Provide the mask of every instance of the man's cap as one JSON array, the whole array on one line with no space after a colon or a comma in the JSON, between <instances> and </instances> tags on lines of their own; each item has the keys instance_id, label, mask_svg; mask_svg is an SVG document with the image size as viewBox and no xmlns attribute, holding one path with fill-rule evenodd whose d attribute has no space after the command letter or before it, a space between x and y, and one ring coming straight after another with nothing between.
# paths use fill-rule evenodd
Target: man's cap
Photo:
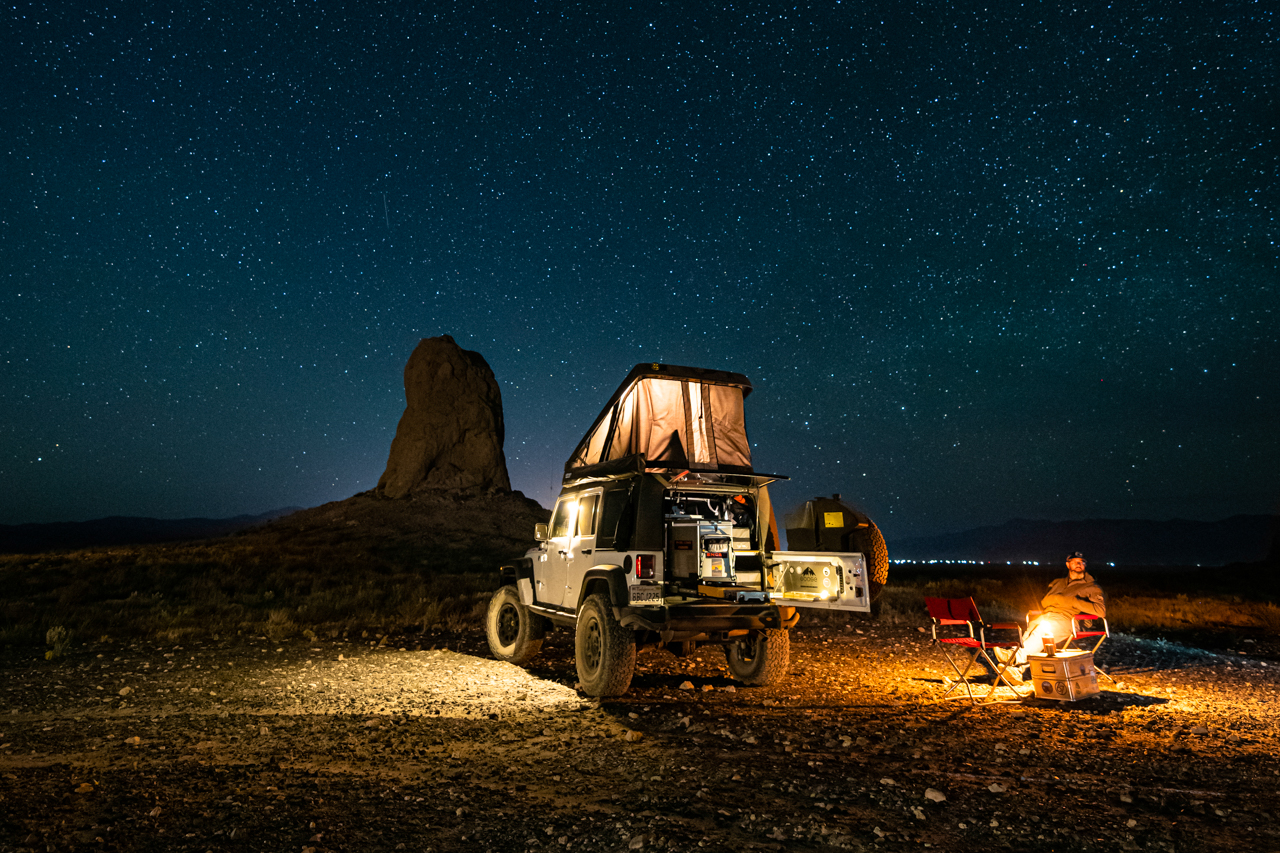
<instances>
[{"instance_id":1,"label":"man's cap","mask_svg":"<svg viewBox=\"0 0 1280 853\"><path fill-rule=\"evenodd\" d=\"M1079 559L1087 563L1087 561L1082 553L1078 551L1073 552L1067 556L1065 562L1069 562L1074 559Z\"/></svg>"}]
</instances>

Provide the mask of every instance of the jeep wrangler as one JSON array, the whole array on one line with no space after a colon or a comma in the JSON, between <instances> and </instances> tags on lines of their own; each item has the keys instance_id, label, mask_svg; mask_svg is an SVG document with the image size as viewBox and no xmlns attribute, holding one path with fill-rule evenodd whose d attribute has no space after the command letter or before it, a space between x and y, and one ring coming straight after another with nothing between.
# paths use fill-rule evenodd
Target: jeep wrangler
<instances>
[{"instance_id":1,"label":"jeep wrangler","mask_svg":"<svg viewBox=\"0 0 1280 853\"><path fill-rule=\"evenodd\" d=\"M805 552L781 551L767 484L787 478L753 472L742 404L752 385L741 373L644 363L630 372L566 463L563 484L549 523L535 526L535 545L523 558L501 568L501 584L491 600L486 619L487 640L494 657L522 665L536 656L550 625L575 629L575 662L582 690L590 696L616 696L629 689L638 648L657 645L682 656L699 644L723 645L730 674L748 685L766 685L784 678L789 666L789 629L797 625L799 607L866 612L888 575L884 540L870 519L836 499L817 499L789 519L788 538L813 546Z\"/></svg>"}]
</instances>

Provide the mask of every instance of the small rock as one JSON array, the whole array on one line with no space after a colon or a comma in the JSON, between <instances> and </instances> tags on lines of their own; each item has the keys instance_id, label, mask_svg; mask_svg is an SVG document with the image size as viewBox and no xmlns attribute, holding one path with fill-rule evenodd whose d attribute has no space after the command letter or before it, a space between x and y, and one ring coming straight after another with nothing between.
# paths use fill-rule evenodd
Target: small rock
<instances>
[{"instance_id":1,"label":"small rock","mask_svg":"<svg viewBox=\"0 0 1280 853\"><path fill-rule=\"evenodd\" d=\"M1190 730L1190 734L1195 735L1205 735L1209 734L1209 730L1206 726L1199 725L1193 726Z\"/></svg>"},{"instance_id":2,"label":"small rock","mask_svg":"<svg viewBox=\"0 0 1280 853\"><path fill-rule=\"evenodd\" d=\"M1006 744L1002 743L997 743L994 748L997 751L1002 752L1007 750Z\"/></svg>"},{"instance_id":3,"label":"small rock","mask_svg":"<svg viewBox=\"0 0 1280 853\"><path fill-rule=\"evenodd\" d=\"M889 777L883 777L880 781L881 785L892 786L897 785L896 781Z\"/></svg>"},{"instance_id":4,"label":"small rock","mask_svg":"<svg viewBox=\"0 0 1280 853\"><path fill-rule=\"evenodd\" d=\"M141 741L140 737L134 736L125 740L124 743L130 745L140 745Z\"/></svg>"},{"instance_id":5,"label":"small rock","mask_svg":"<svg viewBox=\"0 0 1280 853\"><path fill-rule=\"evenodd\" d=\"M134 692L132 687L127 686L122 688L118 691L118 695L122 696L127 696Z\"/></svg>"},{"instance_id":6,"label":"small rock","mask_svg":"<svg viewBox=\"0 0 1280 853\"><path fill-rule=\"evenodd\" d=\"M918 806L912 806L911 811L914 817L918 820L925 820L925 816L924 812L922 808Z\"/></svg>"},{"instance_id":7,"label":"small rock","mask_svg":"<svg viewBox=\"0 0 1280 853\"><path fill-rule=\"evenodd\" d=\"M931 788L927 788L924 794L925 799L934 802L940 803L946 801L946 795L937 789Z\"/></svg>"},{"instance_id":8,"label":"small rock","mask_svg":"<svg viewBox=\"0 0 1280 853\"><path fill-rule=\"evenodd\" d=\"M1131 829L1136 827L1137 823L1136 819L1131 818L1126 822L1126 826Z\"/></svg>"},{"instance_id":9,"label":"small rock","mask_svg":"<svg viewBox=\"0 0 1280 853\"><path fill-rule=\"evenodd\" d=\"M162 811L161 807L157 806L148 812L148 816L154 818L159 816Z\"/></svg>"},{"instance_id":10,"label":"small rock","mask_svg":"<svg viewBox=\"0 0 1280 853\"><path fill-rule=\"evenodd\" d=\"M91 783L85 782L78 786L75 790L76 793L85 794L90 793L94 791L94 787Z\"/></svg>"},{"instance_id":11,"label":"small rock","mask_svg":"<svg viewBox=\"0 0 1280 853\"><path fill-rule=\"evenodd\" d=\"M714 689L713 685L709 684L704 684L701 689L703 693L713 691Z\"/></svg>"},{"instance_id":12,"label":"small rock","mask_svg":"<svg viewBox=\"0 0 1280 853\"><path fill-rule=\"evenodd\" d=\"M268 735L270 730L268 726L263 725L259 727L259 735Z\"/></svg>"},{"instance_id":13,"label":"small rock","mask_svg":"<svg viewBox=\"0 0 1280 853\"><path fill-rule=\"evenodd\" d=\"M1120 802L1129 804L1133 803L1133 797L1127 792L1121 792L1119 796Z\"/></svg>"},{"instance_id":14,"label":"small rock","mask_svg":"<svg viewBox=\"0 0 1280 853\"><path fill-rule=\"evenodd\" d=\"M691 682L686 680L679 685L678 689L684 691L690 691L694 690L694 686Z\"/></svg>"},{"instance_id":15,"label":"small rock","mask_svg":"<svg viewBox=\"0 0 1280 853\"><path fill-rule=\"evenodd\" d=\"M647 840L645 836L641 835L632 838L628 843L628 849L633 850L642 849L645 845Z\"/></svg>"},{"instance_id":16,"label":"small rock","mask_svg":"<svg viewBox=\"0 0 1280 853\"><path fill-rule=\"evenodd\" d=\"M624 741L631 743L640 741L643 737L643 733L636 730L628 730L623 737Z\"/></svg>"},{"instance_id":17,"label":"small rock","mask_svg":"<svg viewBox=\"0 0 1280 853\"><path fill-rule=\"evenodd\" d=\"M1003 793L1007 791L1007 787L999 783L993 783L988 786L988 790L993 793Z\"/></svg>"},{"instance_id":18,"label":"small rock","mask_svg":"<svg viewBox=\"0 0 1280 853\"><path fill-rule=\"evenodd\" d=\"M723 686L722 691L728 693L736 693L736 687L733 685L728 685L724 687Z\"/></svg>"},{"instance_id":19,"label":"small rock","mask_svg":"<svg viewBox=\"0 0 1280 853\"><path fill-rule=\"evenodd\" d=\"M993 818L989 824L990 827L995 828L999 827L999 821Z\"/></svg>"}]
</instances>

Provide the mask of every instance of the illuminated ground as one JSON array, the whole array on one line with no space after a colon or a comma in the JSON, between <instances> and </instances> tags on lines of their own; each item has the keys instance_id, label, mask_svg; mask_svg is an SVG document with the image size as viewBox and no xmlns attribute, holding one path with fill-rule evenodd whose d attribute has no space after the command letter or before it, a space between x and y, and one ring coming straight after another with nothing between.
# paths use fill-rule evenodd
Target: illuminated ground
<instances>
[{"instance_id":1,"label":"illuminated ground","mask_svg":"<svg viewBox=\"0 0 1280 853\"><path fill-rule=\"evenodd\" d=\"M581 850L918 849L922 846L1022 850L1280 850L1280 772L1276 717L1280 664L1243 654L1215 655L1159 642L1117 638L1104 658L1119 683L1087 703L976 708L936 701L944 665L915 628L875 628L860 622L861 630L802 630L795 635L792 678L777 689L730 688L718 648L681 661L663 652L644 652L631 695L600 707L577 697L568 636L555 634L530 673L483 657L480 637L414 638L401 649L356 643L258 642L158 648L153 645L89 647L58 663L14 651L0 663L0 850Z\"/></svg>"}]
</instances>

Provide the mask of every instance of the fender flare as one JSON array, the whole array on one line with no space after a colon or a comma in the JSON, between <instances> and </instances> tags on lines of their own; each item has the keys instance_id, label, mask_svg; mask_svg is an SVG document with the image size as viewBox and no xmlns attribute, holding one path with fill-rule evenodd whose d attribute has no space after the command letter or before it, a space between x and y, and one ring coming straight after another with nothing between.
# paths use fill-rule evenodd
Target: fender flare
<instances>
[{"instance_id":1,"label":"fender flare","mask_svg":"<svg viewBox=\"0 0 1280 853\"><path fill-rule=\"evenodd\" d=\"M533 579L533 560L527 557L522 557L500 567L500 585L515 585L518 580L522 578Z\"/></svg>"},{"instance_id":2,"label":"fender flare","mask_svg":"<svg viewBox=\"0 0 1280 853\"><path fill-rule=\"evenodd\" d=\"M599 565L589 570L584 574L575 608L575 613L580 609L595 581L603 580L607 586L610 595L611 603L616 615L618 610L629 605L630 601L627 589L627 573L621 566Z\"/></svg>"},{"instance_id":3,"label":"fender flare","mask_svg":"<svg viewBox=\"0 0 1280 853\"><path fill-rule=\"evenodd\" d=\"M522 603L527 606L534 604L533 562L531 558L526 557L515 560L510 564L500 566L500 587L509 585L515 587Z\"/></svg>"}]
</instances>

